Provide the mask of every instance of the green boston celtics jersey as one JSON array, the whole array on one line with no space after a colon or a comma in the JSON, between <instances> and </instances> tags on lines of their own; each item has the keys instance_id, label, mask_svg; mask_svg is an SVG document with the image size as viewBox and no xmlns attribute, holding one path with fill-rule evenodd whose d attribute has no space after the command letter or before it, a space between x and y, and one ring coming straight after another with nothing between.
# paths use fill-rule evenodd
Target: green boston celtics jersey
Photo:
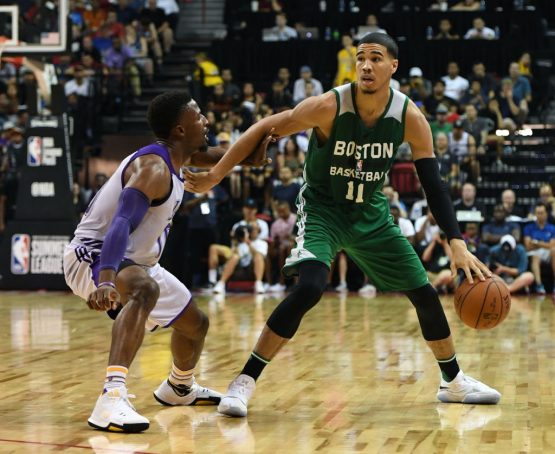
<instances>
[{"instance_id":1,"label":"green boston celtics jersey","mask_svg":"<svg viewBox=\"0 0 555 454\"><path fill-rule=\"evenodd\" d=\"M332 89L336 96L338 108L330 136L322 147L318 146L316 135L312 133L305 163L305 177L307 185L306 191L335 204L357 204L370 203L377 191L381 190L387 173L392 166L396 152L404 137L405 115L409 98L397 90L390 89L389 101L383 113L372 129L366 126L359 115L354 101L355 95L355 82Z\"/></svg>"}]
</instances>

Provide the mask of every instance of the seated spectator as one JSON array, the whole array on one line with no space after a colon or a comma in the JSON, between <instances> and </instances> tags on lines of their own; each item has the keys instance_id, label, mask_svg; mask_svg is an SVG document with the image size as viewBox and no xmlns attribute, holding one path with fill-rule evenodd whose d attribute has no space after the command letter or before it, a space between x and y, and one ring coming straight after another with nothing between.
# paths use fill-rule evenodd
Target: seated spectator
<instances>
[{"instance_id":1,"label":"seated spectator","mask_svg":"<svg viewBox=\"0 0 555 454\"><path fill-rule=\"evenodd\" d=\"M536 286L536 292L539 294L545 294L546 292L542 282L540 265L543 263L550 263L555 277L555 261L553 257L555 249L555 225L548 223L548 207L543 203L539 202L535 208L536 221L526 225L523 231L524 240L524 244L530 258L531 269L534 275Z\"/></svg>"},{"instance_id":2,"label":"seated spectator","mask_svg":"<svg viewBox=\"0 0 555 454\"><path fill-rule=\"evenodd\" d=\"M485 26L484 20L480 17L476 17L473 21L473 27L468 30L464 36L464 39L482 39L491 40L496 38L495 31L490 28Z\"/></svg>"},{"instance_id":3,"label":"seated spectator","mask_svg":"<svg viewBox=\"0 0 555 454\"><path fill-rule=\"evenodd\" d=\"M450 290L454 287L454 280L451 274L450 266L451 260L451 250L446 235L442 232L437 232L431 239L423 251L421 258L423 265L427 272L431 284L435 289L444 293Z\"/></svg>"},{"instance_id":4,"label":"seated spectator","mask_svg":"<svg viewBox=\"0 0 555 454\"><path fill-rule=\"evenodd\" d=\"M460 173L460 168L457 157L449 152L449 144L448 137L445 133L441 132L436 135L434 150L439 167L440 175L449 188L452 197L459 192L461 186Z\"/></svg>"},{"instance_id":5,"label":"seated spectator","mask_svg":"<svg viewBox=\"0 0 555 454\"><path fill-rule=\"evenodd\" d=\"M343 34L341 39L343 48L337 53L337 59L338 67L334 82L334 86L339 86L354 81L356 78L356 48L353 44L353 40L350 34Z\"/></svg>"},{"instance_id":6,"label":"seated spectator","mask_svg":"<svg viewBox=\"0 0 555 454\"><path fill-rule=\"evenodd\" d=\"M82 65L77 65L74 69L74 78L66 83L64 86L64 89L66 97L72 94L84 97L89 97L93 95L92 87L89 82L89 78L85 76L84 69Z\"/></svg>"},{"instance_id":7,"label":"seated spectator","mask_svg":"<svg viewBox=\"0 0 555 454\"><path fill-rule=\"evenodd\" d=\"M232 110L232 101L230 97L225 94L224 86L222 84L214 85L213 93L208 95L207 102L207 109L216 113L220 117L228 112Z\"/></svg>"},{"instance_id":8,"label":"seated spectator","mask_svg":"<svg viewBox=\"0 0 555 454\"><path fill-rule=\"evenodd\" d=\"M479 80L472 80L470 84L470 88L465 92L460 101L461 106L473 105L477 110L481 110L487 108L487 102L488 98L484 96L483 92L481 88L481 84Z\"/></svg>"},{"instance_id":9,"label":"seated spectator","mask_svg":"<svg viewBox=\"0 0 555 454\"><path fill-rule=\"evenodd\" d=\"M240 102L240 106L253 114L257 114L262 104L263 100L261 95L255 91L254 85L250 81L243 84L242 98ZM249 123L245 130L252 124L252 117Z\"/></svg>"},{"instance_id":10,"label":"seated spectator","mask_svg":"<svg viewBox=\"0 0 555 454\"><path fill-rule=\"evenodd\" d=\"M449 19L444 18L440 20L439 27L439 33L433 38L435 39L442 40L446 39L451 40L457 40L461 38L458 34L452 32L452 25Z\"/></svg>"},{"instance_id":11,"label":"seated spectator","mask_svg":"<svg viewBox=\"0 0 555 454\"><path fill-rule=\"evenodd\" d=\"M453 130L453 125L447 121L448 110L446 106L442 104L439 104L436 110L435 117L435 121L430 122L430 126L434 140L439 133L448 134Z\"/></svg>"},{"instance_id":12,"label":"seated spectator","mask_svg":"<svg viewBox=\"0 0 555 454\"><path fill-rule=\"evenodd\" d=\"M223 87L225 96L229 98L234 108L240 104L241 94L241 90L238 85L233 82L233 75L231 69L227 68L221 70L221 77L223 81Z\"/></svg>"},{"instance_id":13,"label":"seated spectator","mask_svg":"<svg viewBox=\"0 0 555 454\"><path fill-rule=\"evenodd\" d=\"M462 0L451 7L452 12L453 11L475 11L483 9L479 0Z\"/></svg>"},{"instance_id":14,"label":"seated spectator","mask_svg":"<svg viewBox=\"0 0 555 454\"><path fill-rule=\"evenodd\" d=\"M497 89L497 83L492 75L491 75L486 72L486 68L483 62L479 61L473 64L470 80L476 80L480 82L482 93L484 100L487 100L493 98Z\"/></svg>"},{"instance_id":15,"label":"seated spectator","mask_svg":"<svg viewBox=\"0 0 555 454\"><path fill-rule=\"evenodd\" d=\"M157 0L148 0L147 6L141 10L139 19L144 28L150 32L154 31L158 36L161 41L164 53L169 53L174 42L174 34L172 29L166 16L165 11L157 6Z\"/></svg>"},{"instance_id":16,"label":"seated spectator","mask_svg":"<svg viewBox=\"0 0 555 454\"><path fill-rule=\"evenodd\" d=\"M275 15L275 26L271 28L271 33L263 36L263 41L287 41L291 39L298 39L298 33L294 28L287 26L287 15L282 12Z\"/></svg>"},{"instance_id":17,"label":"seated spectator","mask_svg":"<svg viewBox=\"0 0 555 454\"><path fill-rule=\"evenodd\" d=\"M421 186L418 190L419 199L413 203L411 209L409 218L414 222L419 218L426 214L428 207L427 200L424 194L422 187Z\"/></svg>"},{"instance_id":18,"label":"seated spectator","mask_svg":"<svg viewBox=\"0 0 555 454\"><path fill-rule=\"evenodd\" d=\"M93 43L94 47L98 50L103 58L106 53L112 46L112 39L110 27L106 24L103 23L93 39Z\"/></svg>"},{"instance_id":19,"label":"seated spectator","mask_svg":"<svg viewBox=\"0 0 555 454\"><path fill-rule=\"evenodd\" d=\"M517 244L515 238L508 234L502 237L497 245L493 246L490 251L490 267L494 273L503 279L508 286L510 293L517 293L520 289L529 287L534 281L534 274L528 271L528 259L525 248L521 244Z\"/></svg>"},{"instance_id":20,"label":"seated spectator","mask_svg":"<svg viewBox=\"0 0 555 454\"><path fill-rule=\"evenodd\" d=\"M385 29L381 28L378 23L378 19L376 15L372 14L369 14L366 19L366 24L358 27L357 33L353 38L358 41L363 38L366 34L371 33L387 33Z\"/></svg>"},{"instance_id":21,"label":"seated spectator","mask_svg":"<svg viewBox=\"0 0 555 454\"><path fill-rule=\"evenodd\" d=\"M448 135L449 143L449 151L457 160L460 170L465 173L466 177L464 180L477 183L480 179L480 174L481 170L477 155L476 143L472 135L463 130L463 121L459 119L453 123L453 131Z\"/></svg>"},{"instance_id":22,"label":"seated spectator","mask_svg":"<svg viewBox=\"0 0 555 454\"><path fill-rule=\"evenodd\" d=\"M513 96L514 102L518 105L524 98L528 104L532 101L531 87L530 82L527 77L522 76L520 72L520 66L518 62L511 62L509 66L509 78L511 79L513 86Z\"/></svg>"},{"instance_id":23,"label":"seated spectator","mask_svg":"<svg viewBox=\"0 0 555 454\"><path fill-rule=\"evenodd\" d=\"M126 76L129 81L132 96L137 99L141 94L141 83L139 71L133 62L132 56L132 52L127 46L123 45L122 40L117 36L112 38L112 47L105 52L103 59L105 65L108 69L110 77L109 81L114 84L111 91L112 94L119 93L123 76Z\"/></svg>"},{"instance_id":24,"label":"seated spectator","mask_svg":"<svg viewBox=\"0 0 555 454\"><path fill-rule=\"evenodd\" d=\"M85 9L83 15L83 19L85 23L88 30L94 32L98 31L105 22L107 17L107 13L106 9L102 7L102 2L99 0L91 0L90 5L90 9Z\"/></svg>"},{"instance_id":25,"label":"seated spectator","mask_svg":"<svg viewBox=\"0 0 555 454\"><path fill-rule=\"evenodd\" d=\"M439 235L440 230L434 217L430 210L428 209L426 214L417 219L414 226L416 234L415 235L415 247L417 251L421 253L427 245L429 245L432 240L434 236Z\"/></svg>"},{"instance_id":26,"label":"seated spectator","mask_svg":"<svg viewBox=\"0 0 555 454\"><path fill-rule=\"evenodd\" d=\"M277 113L290 108L293 106L293 99L291 93L285 90L283 83L279 80L275 80L272 85L272 90L266 98L266 102L273 111Z\"/></svg>"},{"instance_id":27,"label":"seated spectator","mask_svg":"<svg viewBox=\"0 0 555 454\"><path fill-rule=\"evenodd\" d=\"M431 95L432 91L432 86L431 82L423 77L423 73L420 67L412 67L409 71L409 80L411 88L411 99L425 100Z\"/></svg>"},{"instance_id":28,"label":"seated spectator","mask_svg":"<svg viewBox=\"0 0 555 454\"><path fill-rule=\"evenodd\" d=\"M278 143L278 153L276 157L276 167L278 171L285 166L289 167L292 171L296 182L300 184L303 182L302 175L305 159L305 152L308 146L307 140L305 136L298 134L284 138Z\"/></svg>"},{"instance_id":29,"label":"seated spectator","mask_svg":"<svg viewBox=\"0 0 555 454\"><path fill-rule=\"evenodd\" d=\"M309 66L305 65L300 68L300 78L295 81L294 86L293 97L293 101L296 105L307 97L306 91L306 87L307 83L311 83L313 87L312 94L314 96L318 96L323 94L323 89L322 85L320 81L312 77L312 71Z\"/></svg>"},{"instance_id":30,"label":"seated spectator","mask_svg":"<svg viewBox=\"0 0 555 454\"><path fill-rule=\"evenodd\" d=\"M459 101L469 87L469 83L468 80L459 75L459 67L458 63L454 62L449 62L447 68L447 75L441 78L446 83L445 90L445 96L453 99Z\"/></svg>"},{"instance_id":31,"label":"seated spectator","mask_svg":"<svg viewBox=\"0 0 555 454\"><path fill-rule=\"evenodd\" d=\"M274 186L272 192L272 205L275 211L278 202L288 202L291 212L296 213L296 199L300 189L300 185L294 181L294 177L292 169L287 166L282 166L279 171L279 180L274 182Z\"/></svg>"},{"instance_id":32,"label":"seated spectator","mask_svg":"<svg viewBox=\"0 0 555 454\"><path fill-rule=\"evenodd\" d=\"M532 79L531 67L532 65L530 52L525 52L523 53L522 53L518 61L520 75L525 77L529 79L529 80Z\"/></svg>"},{"instance_id":33,"label":"seated spectator","mask_svg":"<svg viewBox=\"0 0 555 454\"><path fill-rule=\"evenodd\" d=\"M524 212L521 207L517 205L516 200L516 195L514 191L510 189L507 189L502 192L501 199L501 203L504 209L507 214L507 218L506 218L508 222L518 222L526 217Z\"/></svg>"},{"instance_id":34,"label":"seated spectator","mask_svg":"<svg viewBox=\"0 0 555 454\"><path fill-rule=\"evenodd\" d=\"M415 239L415 230L414 226L410 220L401 216L401 211L399 205L391 204L390 207L390 212L393 218L393 222L400 228L401 232L407 239L411 245L414 245Z\"/></svg>"},{"instance_id":35,"label":"seated spectator","mask_svg":"<svg viewBox=\"0 0 555 454\"><path fill-rule=\"evenodd\" d=\"M445 91L446 83L442 80L437 80L434 84L432 92L432 96L429 96L424 102L425 109L428 117L434 117L436 113L437 108L441 103L449 109L449 106L458 106L458 102L456 100L445 95Z\"/></svg>"},{"instance_id":36,"label":"seated spectator","mask_svg":"<svg viewBox=\"0 0 555 454\"><path fill-rule=\"evenodd\" d=\"M553 222L553 218L555 213L555 199L551 185L548 183L543 183L539 188L539 197L536 203L543 203L547 207L548 213L548 222ZM533 214L535 211L535 207L534 205L530 214Z\"/></svg>"},{"instance_id":37,"label":"seated spectator","mask_svg":"<svg viewBox=\"0 0 555 454\"><path fill-rule=\"evenodd\" d=\"M393 186L389 185L383 185L382 192L388 200L389 206L393 205L399 207L401 217L406 218L408 214L406 206L402 200L400 200L399 193L395 190Z\"/></svg>"},{"instance_id":38,"label":"seated spectator","mask_svg":"<svg viewBox=\"0 0 555 454\"><path fill-rule=\"evenodd\" d=\"M498 99L500 112L504 120L508 118L513 120L517 123L522 123L526 118L528 114L528 104L525 98L521 99L519 103L514 95L512 79L508 78L504 78L501 82L501 87L497 99Z\"/></svg>"},{"instance_id":39,"label":"seated spectator","mask_svg":"<svg viewBox=\"0 0 555 454\"><path fill-rule=\"evenodd\" d=\"M146 85L153 86L154 66L154 62L149 56L148 44L146 39L142 34L141 25L136 21L125 27L125 34L124 43L130 51L133 62L144 72ZM161 58L161 54L157 57ZM160 59L157 63L161 63Z\"/></svg>"},{"instance_id":40,"label":"seated spectator","mask_svg":"<svg viewBox=\"0 0 555 454\"><path fill-rule=\"evenodd\" d=\"M475 105L470 104L465 107L465 118L462 122L462 124L464 131L469 133L474 138L477 149L477 153L480 155L485 153L484 147L486 144L489 131L493 129L493 123L488 119L483 117L479 117Z\"/></svg>"},{"instance_id":41,"label":"seated spectator","mask_svg":"<svg viewBox=\"0 0 555 454\"><path fill-rule=\"evenodd\" d=\"M121 24L127 25L131 23L138 18L137 9L130 5L130 0L118 0L115 9L117 15L117 19ZM143 1L141 1L141 5L145 5Z\"/></svg>"},{"instance_id":42,"label":"seated spectator","mask_svg":"<svg viewBox=\"0 0 555 454\"><path fill-rule=\"evenodd\" d=\"M124 40L125 32L125 25L120 22L118 22L118 18L115 10L109 10L105 21L103 25L107 26L110 31L110 36L115 37L113 36L117 36Z\"/></svg>"},{"instance_id":43,"label":"seated spectator","mask_svg":"<svg viewBox=\"0 0 555 454\"><path fill-rule=\"evenodd\" d=\"M8 84L16 82L16 67L11 63L0 59L0 85L5 88L1 89L0 88L0 92L5 92L5 89Z\"/></svg>"},{"instance_id":44,"label":"seated spectator","mask_svg":"<svg viewBox=\"0 0 555 454\"><path fill-rule=\"evenodd\" d=\"M507 221L507 213L502 204L499 204L494 207L493 216L493 222L484 225L482 229L482 241L489 246L492 246L499 243L502 237L506 235L510 235L518 241L520 241L520 226L514 222Z\"/></svg>"},{"instance_id":45,"label":"seated spectator","mask_svg":"<svg viewBox=\"0 0 555 454\"><path fill-rule=\"evenodd\" d=\"M100 51L94 44L92 37L89 35L84 35L81 40L81 42L79 46L79 50L76 55L76 59L79 61L82 61L84 55L89 55L99 65L102 61L102 56ZM111 45L111 41L110 39L109 45Z\"/></svg>"},{"instance_id":46,"label":"seated spectator","mask_svg":"<svg viewBox=\"0 0 555 454\"><path fill-rule=\"evenodd\" d=\"M270 259L271 265L270 270L281 270L295 242L293 233L295 228L296 218L295 214L291 213L289 204L285 201L278 201L275 206L276 220L271 224L270 235L271 241L268 255ZM269 292L280 292L286 290L283 273L279 272L279 277L278 282L269 288Z\"/></svg>"},{"instance_id":47,"label":"seated spectator","mask_svg":"<svg viewBox=\"0 0 555 454\"><path fill-rule=\"evenodd\" d=\"M475 222L467 222L465 226L463 234L463 238L467 246L468 250L478 258L482 262L487 265L489 262L489 249L487 245L481 243L479 223Z\"/></svg>"},{"instance_id":48,"label":"seated spectator","mask_svg":"<svg viewBox=\"0 0 555 454\"><path fill-rule=\"evenodd\" d=\"M468 181L467 183L463 184L461 192L461 198L453 203L453 207L455 212L460 211L475 211L479 213L481 218L484 218L485 208L481 203L476 200L476 186Z\"/></svg>"},{"instance_id":49,"label":"seated spectator","mask_svg":"<svg viewBox=\"0 0 555 454\"><path fill-rule=\"evenodd\" d=\"M256 222L252 222L245 226L240 226L235 229L234 234L234 243L230 251L229 256L226 261L220 278L213 288L213 293L225 294L226 286L227 281L239 270L241 273L241 279L250 279L254 276L255 284L254 289L255 293L260 294L266 293L262 279L264 275L265 261L268 251L268 242L259 238L260 228Z\"/></svg>"},{"instance_id":50,"label":"seated spectator","mask_svg":"<svg viewBox=\"0 0 555 454\"><path fill-rule=\"evenodd\" d=\"M176 0L157 0L157 6L163 9L166 16L166 19L175 34L179 18L179 8L178 4Z\"/></svg>"},{"instance_id":51,"label":"seated spectator","mask_svg":"<svg viewBox=\"0 0 555 454\"><path fill-rule=\"evenodd\" d=\"M287 67L281 67L278 71L276 80L278 80L282 82L285 91L290 93L291 94L292 94L293 88L290 71Z\"/></svg>"}]
</instances>

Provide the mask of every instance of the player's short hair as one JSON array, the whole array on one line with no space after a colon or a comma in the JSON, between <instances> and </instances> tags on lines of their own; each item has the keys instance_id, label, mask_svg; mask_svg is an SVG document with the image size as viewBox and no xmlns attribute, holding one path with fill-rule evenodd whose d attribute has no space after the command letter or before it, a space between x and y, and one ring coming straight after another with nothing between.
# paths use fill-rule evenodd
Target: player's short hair
<instances>
[{"instance_id":1,"label":"player's short hair","mask_svg":"<svg viewBox=\"0 0 555 454\"><path fill-rule=\"evenodd\" d=\"M369 33L362 37L358 44L378 44L384 46L387 50L390 56L395 59L398 58L398 54L399 50L396 42L393 37L385 33L377 32L372 32L374 33Z\"/></svg>"},{"instance_id":2,"label":"player's short hair","mask_svg":"<svg viewBox=\"0 0 555 454\"><path fill-rule=\"evenodd\" d=\"M148 109L147 117L149 125L156 137L162 139L168 139L171 131L176 125L182 112L187 108L187 105L192 99L189 93L183 90L172 90L156 96L151 102Z\"/></svg>"}]
</instances>

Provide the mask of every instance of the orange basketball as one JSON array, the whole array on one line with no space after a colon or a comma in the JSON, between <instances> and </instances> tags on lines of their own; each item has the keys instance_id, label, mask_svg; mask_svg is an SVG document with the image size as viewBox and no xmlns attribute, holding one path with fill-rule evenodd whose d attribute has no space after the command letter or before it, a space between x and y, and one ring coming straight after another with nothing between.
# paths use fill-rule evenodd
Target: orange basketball
<instances>
[{"instance_id":1,"label":"orange basketball","mask_svg":"<svg viewBox=\"0 0 555 454\"><path fill-rule=\"evenodd\" d=\"M474 284L469 284L466 279L460 284L455 293L454 303L456 312L460 319L468 326L475 329L489 329L493 328L502 322L509 312L511 305L511 299L509 290L503 280L495 274L491 277L482 282L475 277Z\"/></svg>"}]
</instances>

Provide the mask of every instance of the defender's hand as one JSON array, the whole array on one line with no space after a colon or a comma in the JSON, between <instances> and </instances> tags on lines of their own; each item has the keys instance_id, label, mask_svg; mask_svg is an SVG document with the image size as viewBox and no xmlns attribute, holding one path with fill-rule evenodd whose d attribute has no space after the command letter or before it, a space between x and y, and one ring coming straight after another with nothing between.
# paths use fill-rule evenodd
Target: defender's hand
<instances>
[{"instance_id":1,"label":"defender's hand","mask_svg":"<svg viewBox=\"0 0 555 454\"><path fill-rule=\"evenodd\" d=\"M120 296L117 290L110 286L101 286L91 293L88 298L87 303L88 307L92 310L101 311L106 311L112 309L116 309L120 302Z\"/></svg>"},{"instance_id":2,"label":"defender's hand","mask_svg":"<svg viewBox=\"0 0 555 454\"><path fill-rule=\"evenodd\" d=\"M201 172L193 173L188 169L184 169L185 183L185 190L195 193L203 193L208 191L220 182L215 176L209 172Z\"/></svg>"},{"instance_id":3,"label":"defender's hand","mask_svg":"<svg viewBox=\"0 0 555 454\"><path fill-rule=\"evenodd\" d=\"M456 278L458 268L463 269L469 283L473 284L474 281L472 277L473 272L481 281L485 281L486 277L491 277L491 272L486 265L476 258L473 254L469 252L464 241L459 239L453 239L450 243L452 254L451 266L452 278Z\"/></svg>"},{"instance_id":4,"label":"defender's hand","mask_svg":"<svg viewBox=\"0 0 555 454\"><path fill-rule=\"evenodd\" d=\"M267 149L270 143L277 142L278 136L274 135L275 128L271 128L268 134L254 151L241 162L238 164L245 166L262 167L268 164L271 164L272 160L267 157Z\"/></svg>"}]
</instances>

